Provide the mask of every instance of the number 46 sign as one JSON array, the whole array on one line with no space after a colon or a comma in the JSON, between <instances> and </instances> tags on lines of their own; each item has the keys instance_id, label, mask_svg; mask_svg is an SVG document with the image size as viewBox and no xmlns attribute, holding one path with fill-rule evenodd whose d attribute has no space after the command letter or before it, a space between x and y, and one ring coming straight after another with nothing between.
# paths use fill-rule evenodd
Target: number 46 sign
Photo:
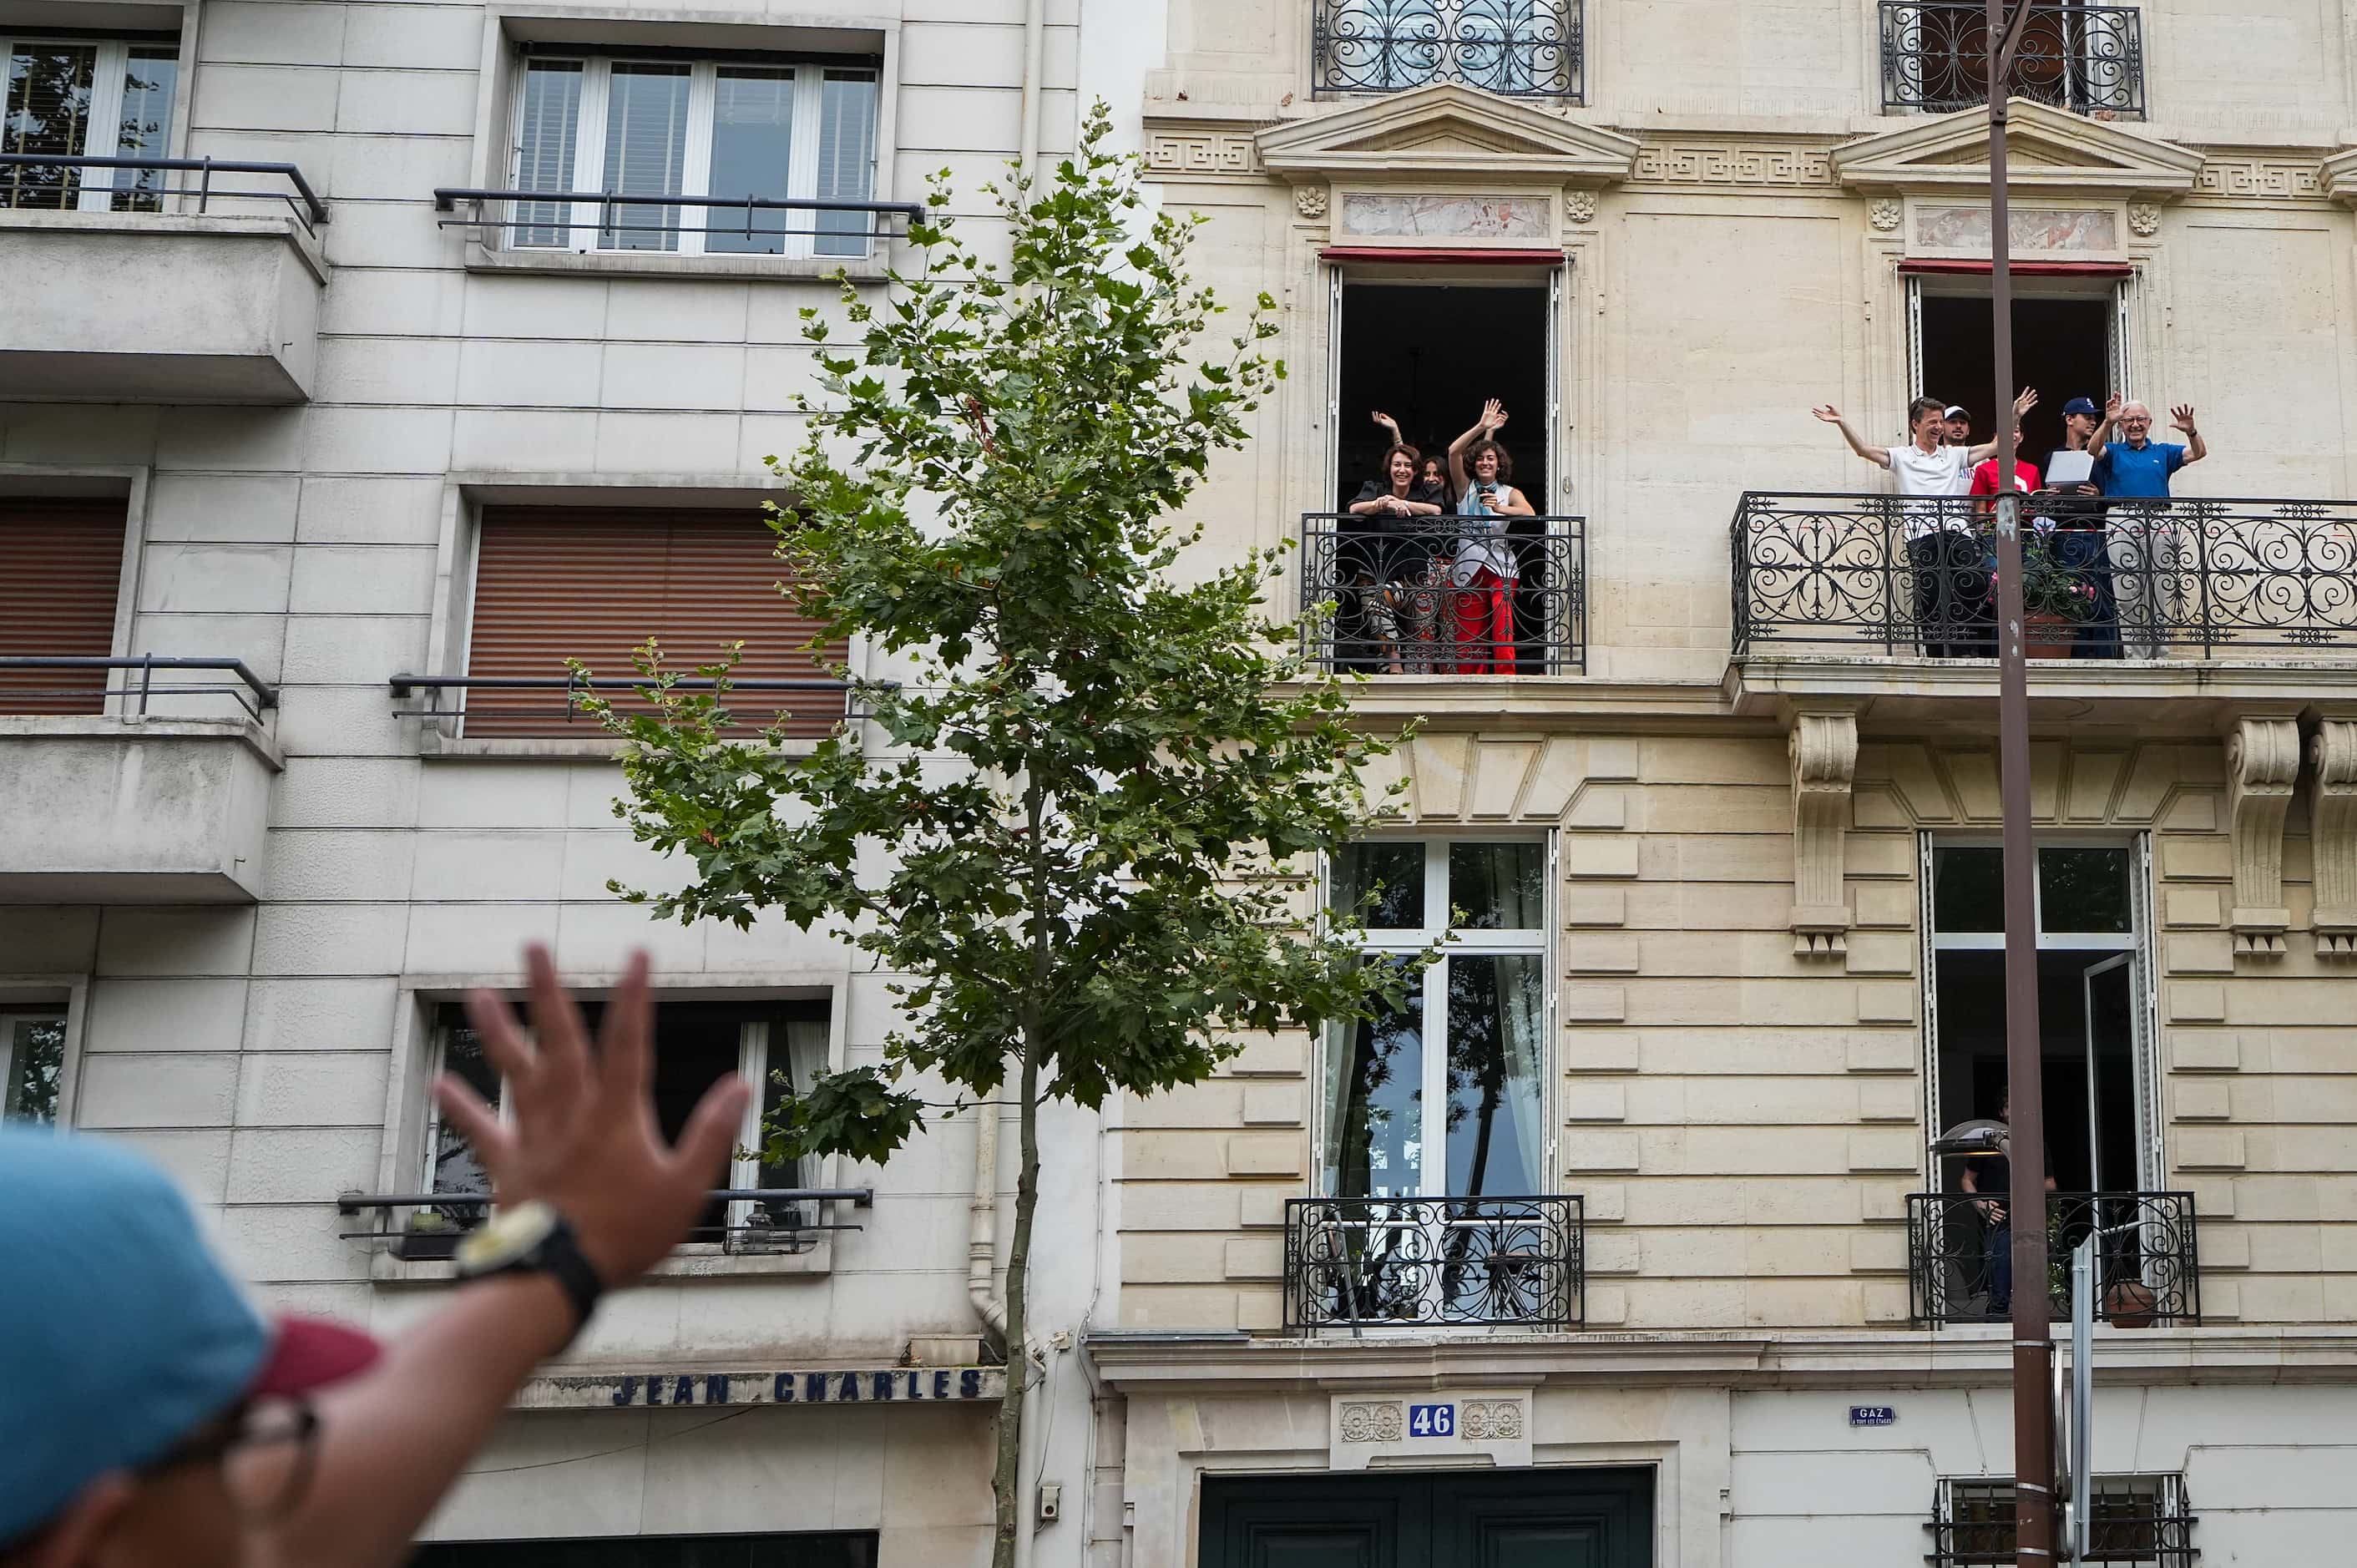
<instances>
[{"instance_id":1,"label":"number 46 sign","mask_svg":"<svg viewBox=\"0 0 2357 1568\"><path fill-rule=\"evenodd\" d=\"M1410 1404L1409 1409L1408 1435L1417 1438L1446 1438L1455 1434L1457 1406L1453 1403Z\"/></svg>"}]
</instances>

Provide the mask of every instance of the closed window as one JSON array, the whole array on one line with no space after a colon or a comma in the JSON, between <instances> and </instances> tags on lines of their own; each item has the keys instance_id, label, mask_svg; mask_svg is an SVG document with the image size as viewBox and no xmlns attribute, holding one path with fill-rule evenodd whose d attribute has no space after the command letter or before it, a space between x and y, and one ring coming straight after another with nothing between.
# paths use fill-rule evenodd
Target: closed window
<instances>
[{"instance_id":1,"label":"closed window","mask_svg":"<svg viewBox=\"0 0 2357 1568\"><path fill-rule=\"evenodd\" d=\"M53 661L107 657L113 650L125 526L124 501L36 497L0 499L0 657ZM104 710L107 671L51 661L42 666L0 668L0 714L98 714Z\"/></svg>"},{"instance_id":2,"label":"closed window","mask_svg":"<svg viewBox=\"0 0 2357 1568\"><path fill-rule=\"evenodd\" d=\"M2091 1515L2086 1563L2118 1568L2191 1568L2198 1555L2190 1539L2195 1522L2180 1475L2094 1476L2084 1505ZM2012 1479L1958 1479L1941 1481L1932 1523L1935 1549L1926 1559L1937 1568L2009 1568L2016 1561L2015 1490Z\"/></svg>"},{"instance_id":3,"label":"closed window","mask_svg":"<svg viewBox=\"0 0 2357 1568\"><path fill-rule=\"evenodd\" d=\"M510 243L518 248L856 258L868 254L872 219L866 212L726 205L726 201L870 201L875 196L879 71L868 62L750 59L718 60L534 55L523 61L515 94L513 187L517 189L673 199L517 202Z\"/></svg>"},{"instance_id":4,"label":"closed window","mask_svg":"<svg viewBox=\"0 0 2357 1568\"><path fill-rule=\"evenodd\" d=\"M53 1123L58 1120L64 1060L65 1017L61 1009L0 1013L0 1120Z\"/></svg>"},{"instance_id":5,"label":"closed window","mask_svg":"<svg viewBox=\"0 0 2357 1568\"><path fill-rule=\"evenodd\" d=\"M178 41L0 37L0 56L7 65L5 118L0 118L0 152L32 156L153 158L167 156L178 60ZM0 167L0 207L89 210L158 210L161 171L13 164Z\"/></svg>"},{"instance_id":6,"label":"closed window","mask_svg":"<svg viewBox=\"0 0 2357 1568\"><path fill-rule=\"evenodd\" d=\"M777 536L751 509L721 514L647 509L585 510L486 508L479 533L468 670L470 677L538 682L525 689L479 688L468 692L463 731L469 737L594 736L596 723L573 712L565 685L568 660L580 660L598 679L633 676L632 650L653 637L671 668L683 674L722 660L734 641L745 645L731 678L748 683L726 697L730 710L746 731L767 725L783 710L792 736L823 736L845 711L838 692L761 689L764 681L824 681L830 674L809 645L816 626L779 586L788 566L774 554Z\"/></svg>"},{"instance_id":7,"label":"closed window","mask_svg":"<svg viewBox=\"0 0 2357 1568\"><path fill-rule=\"evenodd\" d=\"M770 1000L748 1003L669 1003L656 1008L652 1092L659 1126L666 1139L675 1139L711 1084L733 1071L760 1089L738 1138L739 1153L727 1179L732 1188L782 1190L810 1186L801 1162L764 1163L758 1157L763 1120L775 1115L784 1096L826 1069L829 1029L826 1003ZM796 1251L808 1244L817 1218L811 1206L785 1200L741 1200L710 1202L688 1240L741 1251ZM491 1105L504 1107L504 1086L460 1007L449 1004L436 1009L432 1060L433 1073L449 1072ZM465 1137L436 1114L427 1124L422 1192L467 1196L488 1194L490 1182ZM447 1250L435 1244L479 1223L485 1212L479 1205L423 1209L410 1224L405 1250L413 1257ZM602 1006L591 1002L583 1010L594 1030Z\"/></svg>"}]
</instances>

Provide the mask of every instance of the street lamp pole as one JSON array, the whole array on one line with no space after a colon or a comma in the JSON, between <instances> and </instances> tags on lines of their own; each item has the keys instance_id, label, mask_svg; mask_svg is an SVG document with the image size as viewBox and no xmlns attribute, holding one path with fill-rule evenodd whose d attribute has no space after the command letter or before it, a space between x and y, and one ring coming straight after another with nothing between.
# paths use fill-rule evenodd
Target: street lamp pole
<instances>
[{"instance_id":1,"label":"street lamp pole","mask_svg":"<svg viewBox=\"0 0 2357 1568\"><path fill-rule=\"evenodd\" d=\"M2032 0L1986 0L1996 439L1999 717L2009 1137L2017 1568L2052 1568L2055 1563L2050 1299L2033 842L2032 838L2021 498L2015 485L2013 356L2007 191L2007 100L2006 85Z\"/></svg>"}]
</instances>

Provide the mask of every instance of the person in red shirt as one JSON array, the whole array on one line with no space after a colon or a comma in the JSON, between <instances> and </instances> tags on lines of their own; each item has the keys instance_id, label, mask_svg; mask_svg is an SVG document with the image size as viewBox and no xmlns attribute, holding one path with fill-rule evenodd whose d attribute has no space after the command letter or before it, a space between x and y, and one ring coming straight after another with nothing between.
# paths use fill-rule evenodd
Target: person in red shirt
<instances>
[{"instance_id":1,"label":"person in red shirt","mask_svg":"<svg viewBox=\"0 0 2357 1568\"><path fill-rule=\"evenodd\" d=\"M1993 498L1998 494L1998 459L1993 456L1975 466L1968 495ZM2019 492L2028 493L2039 489L2041 481L2040 472L2034 466L2019 459L2018 450L2022 437L2021 428L2017 425L2013 432L2015 482ZM1984 512L1994 512L1993 502L1981 509Z\"/></svg>"}]
</instances>

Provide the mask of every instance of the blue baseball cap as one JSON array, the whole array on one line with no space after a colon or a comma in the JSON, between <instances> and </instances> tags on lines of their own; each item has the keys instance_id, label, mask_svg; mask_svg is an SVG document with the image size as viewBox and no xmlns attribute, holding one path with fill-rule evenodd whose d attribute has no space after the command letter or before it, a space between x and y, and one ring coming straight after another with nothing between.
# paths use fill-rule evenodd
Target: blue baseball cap
<instances>
[{"instance_id":1,"label":"blue baseball cap","mask_svg":"<svg viewBox=\"0 0 2357 1568\"><path fill-rule=\"evenodd\" d=\"M16 1124L0 1132L0 1431L17 1435L0 1444L0 1548L53 1519L95 1477L159 1460L197 1428L252 1396L296 1394L346 1377L374 1361L380 1348L366 1335L320 1319L265 1319L206 1247L191 1208L169 1177L144 1158L100 1139Z\"/></svg>"},{"instance_id":2,"label":"blue baseball cap","mask_svg":"<svg viewBox=\"0 0 2357 1568\"><path fill-rule=\"evenodd\" d=\"M2083 396L2071 399L2064 406L2062 412L2065 416L2081 414L2093 416L2099 413L2098 406L2090 399Z\"/></svg>"}]
</instances>

